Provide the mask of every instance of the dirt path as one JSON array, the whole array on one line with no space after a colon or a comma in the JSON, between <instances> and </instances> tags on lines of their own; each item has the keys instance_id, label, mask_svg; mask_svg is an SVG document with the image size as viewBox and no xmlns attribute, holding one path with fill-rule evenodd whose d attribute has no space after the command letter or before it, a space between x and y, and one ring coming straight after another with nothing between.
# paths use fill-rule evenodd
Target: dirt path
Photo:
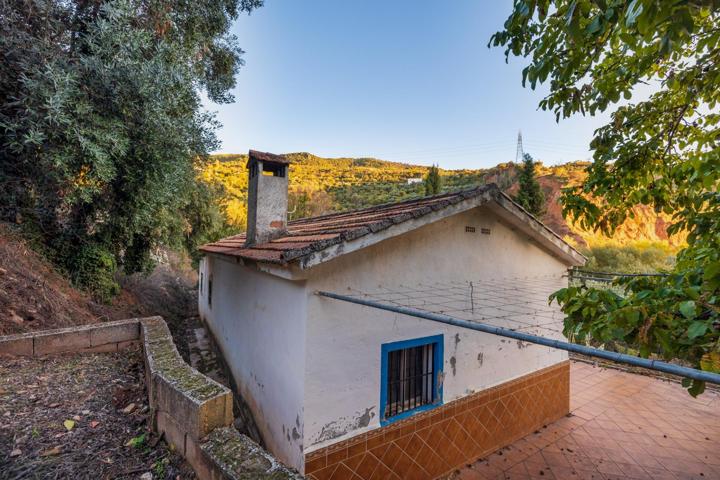
<instances>
[{"instance_id":1,"label":"dirt path","mask_svg":"<svg viewBox=\"0 0 720 480\"><path fill-rule=\"evenodd\" d=\"M93 479L151 478L158 479L195 478L191 469L180 457L170 451L164 442L160 442L147 431L148 411L143 366L139 351L127 351L119 354L69 355L30 359L4 359L0 365L0 477L10 479L56 478Z\"/></svg>"}]
</instances>

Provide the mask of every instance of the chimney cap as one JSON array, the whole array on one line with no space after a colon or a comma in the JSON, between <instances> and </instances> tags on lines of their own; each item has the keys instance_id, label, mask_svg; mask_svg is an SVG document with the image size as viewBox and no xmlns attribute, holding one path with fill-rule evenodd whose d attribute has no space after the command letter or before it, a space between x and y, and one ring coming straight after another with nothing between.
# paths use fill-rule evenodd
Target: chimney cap
<instances>
[{"instance_id":1,"label":"chimney cap","mask_svg":"<svg viewBox=\"0 0 720 480\"><path fill-rule=\"evenodd\" d=\"M267 152L263 152L250 149L248 161L245 167L249 167L250 163L254 161L261 161L265 163L273 163L287 165L291 163L289 159L284 155L280 155L274 154Z\"/></svg>"}]
</instances>

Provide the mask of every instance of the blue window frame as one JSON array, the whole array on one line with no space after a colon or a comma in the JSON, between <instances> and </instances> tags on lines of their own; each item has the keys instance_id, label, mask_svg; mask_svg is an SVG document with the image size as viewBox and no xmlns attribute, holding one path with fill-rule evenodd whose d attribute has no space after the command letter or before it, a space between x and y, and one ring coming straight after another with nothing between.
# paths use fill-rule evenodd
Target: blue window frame
<instances>
[{"instance_id":1,"label":"blue window frame","mask_svg":"<svg viewBox=\"0 0 720 480\"><path fill-rule=\"evenodd\" d=\"M383 344L381 348L381 390L380 405L381 425L386 425L392 422L405 418L418 412L430 409L442 404L443 339L443 334L420 338Z\"/></svg>"}]
</instances>

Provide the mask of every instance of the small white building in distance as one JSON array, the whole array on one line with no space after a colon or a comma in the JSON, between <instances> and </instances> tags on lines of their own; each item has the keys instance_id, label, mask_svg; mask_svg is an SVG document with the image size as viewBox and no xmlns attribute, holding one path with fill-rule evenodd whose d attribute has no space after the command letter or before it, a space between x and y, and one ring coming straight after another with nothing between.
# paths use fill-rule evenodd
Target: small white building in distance
<instances>
[{"instance_id":1,"label":"small white building in distance","mask_svg":"<svg viewBox=\"0 0 720 480\"><path fill-rule=\"evenodd\" d=\"M407 178L406 180L408 185L415 184L419 184L423 182L423 178L419 177L417 178Z\"/></svg>"},{"instance_id":2,"label":"small white building in distance","mask_svg":"<svg viewBox=\"0 0 720 480\"><path fill-rule=\"evenodd\" d=\"M567 414L569 410L569 364L565 352L317 295L317 291L361 296L517 329L547 337L562 338L562 314L548 304L547 295L562 286L567 268L584 263L584 257L493 185L358 210L287 222L288 161L280 155L249 151L248 232L201 247L205 255L200 264L199 311L230 369L236 390L250 409L264 443L276 457L312 479L347 478L436 478L485 455Z\"/></svg>"}]
</instances>

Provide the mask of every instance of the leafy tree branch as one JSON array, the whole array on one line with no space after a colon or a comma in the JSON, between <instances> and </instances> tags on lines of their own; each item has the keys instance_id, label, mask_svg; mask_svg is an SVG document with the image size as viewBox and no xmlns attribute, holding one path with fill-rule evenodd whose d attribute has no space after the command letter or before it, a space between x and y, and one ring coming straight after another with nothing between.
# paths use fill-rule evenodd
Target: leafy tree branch
<instances>
[{"instance_id":1,"label":"leafy tree branch","mask_svg":"<svg viewBox=\"0 0 720 480\"><path fill-rule=\"evenodd\" d=\"M491 37L490 45L506 48L505 54L527 58L528 64L523 71L523 84L535 89L538 83L547 83L550 91L540 102L540 108L554 112L557 120L577 114L592 115L611 109L611 122L597 130L591 143L593 162L587 169L588 175L583 184L565 190L562 197L563 213L586 227L610 234L633 213L632 207L642 204L674 216L669 233L688 232L688 247L679 253L677 264L667 277L621 281L611 291L584 287L565 288L554 295L566 314L565 332L572 339L605 343L621 341L638 349L641 354L680 359L701 368L720 371L720 326L718 310L720 295L720 139L718 104L720 100L720 2L716 0L696 0L685 2L661 2L653 0L517 0L502 30ZM691 394L700 394L704 385L696 382L690 388Z\"/></svg>"},{"instance_id":2,"label":"leafy tree branch","mask_svg":"<svg viewBox=\"0 0 720 480\"><path fill-rule=\"evenodd\" d=\"M117 268L129 273L150 268L152 253L160 246L189 246L208 232L208 224L189 211L191 204L207 211L210 189L197 183L197 168L218 145L214 132L219 123L201 105L200 91L216 102L229 102L243 52L228 29L237 15L261 6L261 0L237 0L180 2L167 0L101 0L77 1L35 0L1 0L0 5L0 165L0 219L20 224L39 238L55 261L67 270L76 283L107 299L117 288L113 278Z\"/></svg>"}]
</instances>

